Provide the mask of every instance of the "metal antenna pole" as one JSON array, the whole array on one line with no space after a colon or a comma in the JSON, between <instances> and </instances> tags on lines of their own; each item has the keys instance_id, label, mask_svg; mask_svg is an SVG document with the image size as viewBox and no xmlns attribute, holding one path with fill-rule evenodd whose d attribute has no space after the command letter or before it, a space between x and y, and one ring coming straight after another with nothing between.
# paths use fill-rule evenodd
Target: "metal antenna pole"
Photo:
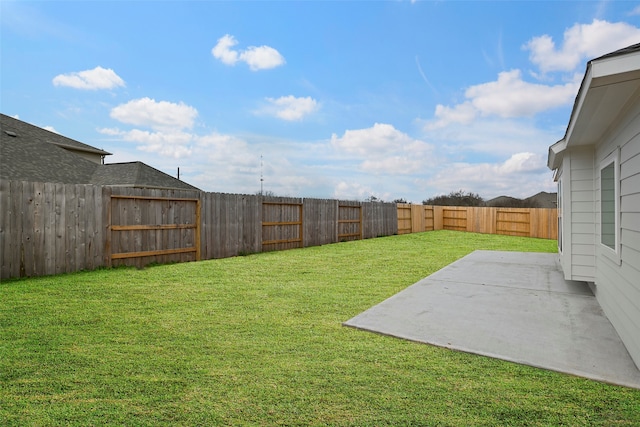
<instances>
[{"instance_id":1,"label":"metal antenna pole","mask_svg":"<svg viewBox=\"0 0 640 427\"><path fill-rule=\"evenodd\" d=\"M264 180L263 175L263 157L261 153L260 160L260 194L262 197L263 193L263 184Z\"/></svg>"}]
</instances>

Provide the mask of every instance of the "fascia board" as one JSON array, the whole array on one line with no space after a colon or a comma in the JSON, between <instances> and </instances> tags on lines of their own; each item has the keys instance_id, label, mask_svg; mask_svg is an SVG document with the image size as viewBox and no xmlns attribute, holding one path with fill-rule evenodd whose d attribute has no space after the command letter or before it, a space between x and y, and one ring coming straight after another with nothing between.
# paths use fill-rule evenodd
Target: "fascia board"
<instances>
[{"instance_id":1,"label":"fascia board","mask_svg":"<svg viewBox=\"0 0 640 427\"><path fill-rule=\"evenodd\" d=\"M592 64L590 61L587 65L587 69L579 90L570 118L566 133L563 139L565 143L565 147L570 144L571 139L578 116L579 116L587 96L588 91L591 86L593 77L592 76Z\"/></svg>"},{"instance_id":2,"label":"fascia board","mask_svg":"<svg viewBox=\"0 0 640 427\"><path fill-rule=\"evenodd\" d=\"M640 70L640 51L623 55L599 59L593 60L591 66L592 74L592 78L595 79L617 75L622 76L626 73L632 72Z\"/></svg>"},{"instance_id":3,"label":"fascia board","mask_svg":"<svg viewBox=\"0 0 640 427\"><path fill-rule=\"evenodd\" d=\"M566 139L562 139L549 147L547 165L549 169L554 170L558 169L562 161L563 153L567 146L567 142Z\"/></svg>"}]
</instances>

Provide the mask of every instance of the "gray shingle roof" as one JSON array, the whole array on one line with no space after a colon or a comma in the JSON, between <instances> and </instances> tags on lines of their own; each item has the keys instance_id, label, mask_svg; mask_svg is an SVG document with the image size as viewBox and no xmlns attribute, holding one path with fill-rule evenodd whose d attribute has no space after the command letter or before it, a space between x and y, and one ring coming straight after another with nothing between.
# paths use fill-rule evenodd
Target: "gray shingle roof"
<instances>
[{"instance_id":1,"label":"gray shingle roof","mask_svg":"<svg viewBox=\"0 0 640 427\"><path fill-rule=\"evenodd\" d=\"M88 184L126 186L145 188L163 188L197 190L194 186L173 177L141 162L120 163L101 165L86 159L62 147L68 147L72 150L97 153L105 155L109 153L16 119L0 113L0 175L2 179L73 184Z\"/></svg>"},{"instance_id":2,"label":"gray shingle roof","mask_svg":"<svg viewBox=\"0 0 640 427\"><path fill-rule=\"evenodd\" d=\"M97 169L92 178L92 183L100 185L110 185L129 186L149 188L175 188L191 190L197 190L199 189L160 171L142 162L137 162L108 164L102 165Z\"/></svg>"},{"instance_id":3,"label":"gray shingle roof","mask_svg":"<svg viewBox=\"0 0 640 427\"><path fill-rule=\"evenodd\" d=\"M590 62L599 60L600 59L618 56L638 51L640 51L640 43L639 43L611 52L594 59Z\"/></svg>"},{"instance_id":4,"label":"gray shingle roof","mask_svg":"<svg viewBox=\"0 0 640 427\"><path fill-rule=\"evenodd\" d=\"M7 129L19 135L44 142L48 142L59 146L73 150L99 154L104 155L108 155L113 154L103 150L61 135L3 114L0 114L0 120L3 130Z\"/></svg>"}]
</instances>

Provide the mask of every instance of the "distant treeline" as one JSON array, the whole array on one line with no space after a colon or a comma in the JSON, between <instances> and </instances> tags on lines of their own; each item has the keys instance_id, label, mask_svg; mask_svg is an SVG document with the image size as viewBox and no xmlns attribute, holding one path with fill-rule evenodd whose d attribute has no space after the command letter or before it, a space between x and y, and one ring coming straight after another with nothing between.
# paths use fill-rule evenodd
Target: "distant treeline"
<instances>
[{"instance_id":1,"label":"distant treeline","mask_svg":"<svg viewBox=\"0 0 640 427\"><path fill-rule=\"evenodd\" d=\"M520 199L506 196L499 197L488 201L486 201L478 194L471 192L465 192L460 190L452 192L447 195L441 195L427 199L422 202L423 205L450 206L490 207L523 208L539 208L543 207L538 200L535 199L535 196L524 199Z\"/></svg>"}]
</instances>

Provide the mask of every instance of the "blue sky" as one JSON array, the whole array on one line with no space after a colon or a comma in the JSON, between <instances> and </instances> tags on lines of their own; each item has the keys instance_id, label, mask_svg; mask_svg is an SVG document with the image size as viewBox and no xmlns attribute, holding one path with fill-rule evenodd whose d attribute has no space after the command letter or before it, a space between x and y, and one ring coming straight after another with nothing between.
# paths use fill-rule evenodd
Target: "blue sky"
<instances>
[{"instance_id":1,"label":"blue sky","mask_svg":"<svg viewBox=\"0 0 640 427\"><path fill-rule=\"evenodd\" d=\"M264 190L280 195L364 200L372 195L387 201L401 198L417 203L427 198L457 190L472 191L488 199L501 195L523 197L556 189L546 165L547 147L562 138L588 60L640 41L640 3L623 1L497 1L347 1L233 1L107 1L1 1L1 112L111 152L106 163L140 160L175 177L179 166L182 179L206 191L253 194L260 191L260 175L264 178Z\"/></svg>"}]
</instances>

